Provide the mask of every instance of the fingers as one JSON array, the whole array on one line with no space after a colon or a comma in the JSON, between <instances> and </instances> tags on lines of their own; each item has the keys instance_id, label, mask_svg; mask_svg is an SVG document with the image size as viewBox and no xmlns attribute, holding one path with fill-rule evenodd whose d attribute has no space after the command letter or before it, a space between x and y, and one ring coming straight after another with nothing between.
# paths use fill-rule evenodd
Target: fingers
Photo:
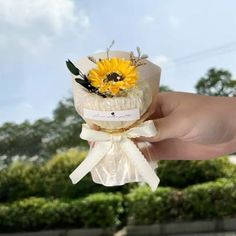
<instances>
[{"instance_id":1,"label":"fingers","mask_svg":"<svg viewBox=\"0 0 236 236\"><path fill-rule=\"evenodd\" d=\"M171 138L176 138L178 137L176 120L175 120L174 116L168 116L166 117L154 120L154 123L156 127L158 133L157 136L153 137L150 141L157 142L155 141L160 141Z\"/></svg>"},{"instance_id":2,"label":"fingers","mask_svg":"<svg viewBox=\"0 0 236 236\"><path fill-rule=\"evenodd\" d=\"M174 138L178 138L182 136L186 130L187 124L182 118L176 115L173 114L166 117L154 120L153 120L157 130L157 135L153 137L148 138L144 137L137 138L136 140L141 141L158 142L167 139Z\"/></svg>"},{"instance_id":3,"label":"fingers","mask_svg":"<svg viewBox=\"0 0 236 236\"><path fill-rule=\"evenodd\" d=\"M151 155L152 160L153 159L160 160L204 160L213 158L221 156L225 154L224 150L221 146L217 145L202 145L194 143L178 140L180 139L168 139L163 141L154 143L149 143L152 145L149 145L142 149L142 152L147 155Z\"/></svg>"}]
</instances>

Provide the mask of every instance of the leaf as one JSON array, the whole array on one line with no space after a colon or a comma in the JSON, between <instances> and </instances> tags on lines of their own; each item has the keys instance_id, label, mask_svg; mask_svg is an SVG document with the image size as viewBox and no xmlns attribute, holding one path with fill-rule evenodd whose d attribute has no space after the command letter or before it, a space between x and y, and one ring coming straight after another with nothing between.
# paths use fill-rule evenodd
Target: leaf
<instances>
[{"instance_id":1,"label":"leaf","mask_svg":"<svg viewBox=\"0 0 236 236\"><path fill-rule=\"evenodd\" d=\"M94 57L90 56L88 56L88 59L94 63L96 64L96 59Z\"/></svg>"},{"instance_id":2,"label":"leaf","mask_svg":"<svg viewBox=\"0 0 236 236\"><path fill-rule=\"evenodd\" d=\"M91 91L89 87L87 82L81 79L75 79L75 81L88 90Z\"/></svg>"},{"instance_id":3,"label":"leaf","mask_svg":"<svg viewBox=\"0 0 236 236\"><path fill-rule=\"evenodd\" d=\"M136 48L138 55L139 58L141 56L141 52L140 47L138 47Z\"/></svg>"},{"instance_id":4,"label":"leaf","mask_svg":"<svg viewBox=\"0 0 236 236\"><path fill-rule=\"evenodd\" d=\"M81 79L77 78L76 77L75 81L83 86L87 85L88 83L85 81Z\"/></svg>"},{"instance_id":5,"label":"leaf","mask_svg":"<svg viewBox=\"0 0 236 236\"><path fill-rule=\"evenodd\" d=\"M115 43L115 40L113 40L108 48L109 51Z\"/></svg>"},{"instance_id":6,"label":"leaf","mask_svg":"<svg viewBox=\"0 0 236 236\"><path fill-rule=\"evenodd\" d=\"M104 99L106 96L106 95L99 92L98 89L91 85L89 82L82 79L77 78L74 80L89 91L89 92L94 93L98 95L103 97Z\"/></svg>"},{"instance_id":7,"label":"leaf","mask_svg":"<svg viewBox=\"0 0 236 236\"><path fill-rule=\"evenodd\" d=\"M72 74L75 75L81 75L82 74L78 68L68 59L66 62L67 67Z\"/></svg>"},{"instance_id":8,"label":"leaf","mask_svg":"<svg viewBox=\"0 0 236 236\"><path fill-rule=\"evenodd\" d=\"M141 59L147 59L148 57L148 55L147 54L143 54L141 57Z\"/></svg>"},{"instance_id":9,"label":"leaf","mask_svg":"<svg viewBox=\"0 0 236 236\"><path fill-rule=\"evenodd\" d=\"M77 78L76 77L75 81L87 89L91 92L93 92L98 91L96 90L98 89L93 86L87 81Z\"/></svg>"}]
</instances>

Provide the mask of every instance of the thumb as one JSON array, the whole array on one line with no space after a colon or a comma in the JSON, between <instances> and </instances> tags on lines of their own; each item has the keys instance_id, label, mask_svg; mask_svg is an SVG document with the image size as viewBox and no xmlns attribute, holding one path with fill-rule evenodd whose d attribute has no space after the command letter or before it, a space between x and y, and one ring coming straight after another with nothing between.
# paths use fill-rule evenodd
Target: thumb
<instances>
[{"instance_id":1,"label":"thumb","mask_svg":"<svg viewBox=\"0 0 236 236\"><path fill-rule=\"evenodd\" d=\"M140 141L145 141L154 142L161 141L167 139L174 138L178 138L182 132L181 131L181 126L178 117L174 115L169 115L169 116L162 118L153 120L154 123L157 130L157 135L153 137L141 137L137 139Z\"/></svg>"}]
</instances>

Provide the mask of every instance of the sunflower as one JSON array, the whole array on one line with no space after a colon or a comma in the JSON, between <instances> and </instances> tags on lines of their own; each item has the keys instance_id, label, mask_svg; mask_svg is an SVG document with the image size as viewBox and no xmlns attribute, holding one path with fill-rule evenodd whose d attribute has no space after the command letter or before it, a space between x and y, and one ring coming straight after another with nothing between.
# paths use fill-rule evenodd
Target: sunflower
<instances>
[{"instance_id":1,"label":"sunflower","mask_svg":"<svg viewBox=\"0 0 236 236\"><path fill-rule=\"evenodd\" d=\"M88 80L90 81L91 85L97 88L100 93L112 96L118 96L121 92L129 89L135 86L137 82L138 78L138 72L136 66L133 65L131 61L121 58L109 58L107 59L102 59L97 62L97 68L90 70L88 74Z\"/></svg>"}]
</instances>

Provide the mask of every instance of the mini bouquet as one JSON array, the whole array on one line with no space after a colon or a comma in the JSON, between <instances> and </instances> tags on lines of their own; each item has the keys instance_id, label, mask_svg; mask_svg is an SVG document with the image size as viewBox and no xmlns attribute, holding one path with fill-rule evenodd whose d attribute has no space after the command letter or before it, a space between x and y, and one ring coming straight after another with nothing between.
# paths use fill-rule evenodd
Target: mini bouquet
<instances>
[{"instance_id":1,"label":"mini bouquet","mask_svg":"<svg viewBox=\"0 0 236 236\"><path fill-rule=\"evenodd\" d=\"M81 180L90 171L94 182L109 186L121 185L131 182L147 182L153 191L156 189L159 183L159 179L154 171L157 166L157 162L152 160L151 155L144 156L139 148L142 144L142 150L150 144L147 141L137 145L131 140L140 136L151 137L156 135L157 131L152 120L145 121L153 110L152 108L159 88L160 73L161 71L159 67L147 60L148 56L141 54L139 46L137 49L137 56L133 52L115 51L110 51L112 44L105 52L96 54L81 59L73 64L69 59L66 63L68 68L72 74L72 81L75 109L87 123L82 125L81 138L94 143L90 148L88 155L85 159L70 175L71 180L75 184Z\"/></svg>"}]
</instances>

